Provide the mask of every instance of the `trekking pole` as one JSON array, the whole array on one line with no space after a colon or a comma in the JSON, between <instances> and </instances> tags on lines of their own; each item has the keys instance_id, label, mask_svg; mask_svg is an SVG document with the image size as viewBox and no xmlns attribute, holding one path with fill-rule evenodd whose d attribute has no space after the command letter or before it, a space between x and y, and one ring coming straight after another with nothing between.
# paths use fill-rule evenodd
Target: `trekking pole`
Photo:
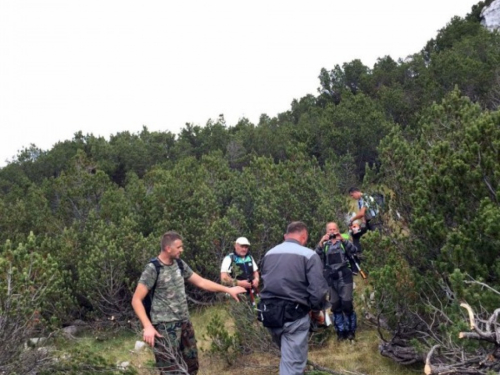
<instances>
[{"instance_id":1,"label":"trekking pole","mask_svg":"<svg viewBox=\"0 0 500 375\"><path fill-rule=\"evenodd\" d=\"M255 311L257 311L257 306L256 302L255 297L258 296L258 292L254 292L254 290L252 286L249 290L249 292L252 308Z\"/></svg>"},{"instance_id":2,"label":"trekking pole","mask_svg":"<svg viewBox=\"0 0 500 375\"><path fill-rule=\"evenodd\" d=\"M358 263L354 257L351 258L351 259L355 265L358 270L358 271L363 279L367 279L367 276L364 271L363 271Z\"/></svg>"},{"instance_id":3,"label":"trekking pole","mask_svg":"<svg viewBox=\"0 0 500 375\"><path fill-rule=\"evenodd\" d=\"M253 307L255 307L255 297L253 292L253 288L250 288L249 291L250 299Z\"/></svg>"},{"instance_id":4,"label":"trekking pole","mask_svg":"<svg viewBox=\"0 0 500 375\"><path fill-rule=\"evenodd\" d=\"M260 295L259 291L257 287L253 287L252 290L253 288L256 297L260 297Z\"/></svg>"},{"instance_id":5,"label":"trekking pole","mask_svg":"<svg viewBox=\"0 0 500 375\"><path fill-rule=\"evenodd\" d=\"M255 287L252 285L253 281L253 277L248 277L247 281L249 282L251 286L250 288L251 298L255 299L255 297L259 297L259 291L257 287ZM253 293L256 295L252 296L252 294Z\"/></svg>"}]
</instances>

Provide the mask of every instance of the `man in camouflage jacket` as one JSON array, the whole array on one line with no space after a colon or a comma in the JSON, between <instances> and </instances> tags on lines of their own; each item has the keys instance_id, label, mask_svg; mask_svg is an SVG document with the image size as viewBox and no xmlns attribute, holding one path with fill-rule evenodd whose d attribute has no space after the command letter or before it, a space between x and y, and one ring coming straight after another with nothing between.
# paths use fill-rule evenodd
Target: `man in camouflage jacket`
<instances>
[{"instance_id":1,"label":"man in camouflage jacket","mask_svg":"<svg viewBox=\"0 0 500 375\"><path fill-rule=\"evenodd\" d=\"M183 374L187 372L192 375L197 374L199 365L194 330L190 321L184 285L185 280L200 288L208 291L228 293L238 301L238 294L246 292L244 288L238 286L230 288L213 282L203 278L194 272L184 261L180 260L180 256L183 251L182 237L174 231L164 233L161 243L161 251L157 258L161 267L158 274L155 266L152 262L148 263L140 278L132 300L132 306L144 329L143 334L144 341L154 348L155 360L161 374ZM149 319L144 306L143 301L153 287L155 286L151 307L151 319ZM182 271L179 265L178 261L182 262Z\"/></svg>"}]
</instances>

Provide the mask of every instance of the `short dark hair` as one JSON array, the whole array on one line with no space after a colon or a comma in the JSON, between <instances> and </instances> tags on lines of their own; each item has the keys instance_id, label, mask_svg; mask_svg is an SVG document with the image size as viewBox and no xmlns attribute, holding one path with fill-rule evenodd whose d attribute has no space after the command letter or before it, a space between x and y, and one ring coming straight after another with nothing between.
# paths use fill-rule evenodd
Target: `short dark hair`
<instances>
[{"instance_id":1,"label":"short dark hair","mask_svg":"<svg viewBox=\"0 0 500 375\"><path fill-rule=\"evenodd\" d=\"M348 192L350 194L354 192L360 192L360 190L356 187L351 187Z\"/></svg>"},{"instance_id":2,"label":"short dark hair","mask_svg":"<svg viewBox=\"0 0 500 375\"><path fill-rule=\"evenodd\" d=\"M161 245L161 251L163 251L164 250L166 246L170 246L174 241L178 240L182 240L182 238L180 234L174 231L168 231L162 236Z\"/></svg>"},{"instance_id":3,"label":"short dark hair","mask_svg":"<svg viewBox=\"0 0 500 375\"><path fill-rule=\"evenodd\" d=\"M304 230L307 231L307 227L306 224L301 221L293 221L295 222L291 222L287 227L286 233L288 234L292 233L296 233L304 231Z\"/></svg>"}]
</instances>

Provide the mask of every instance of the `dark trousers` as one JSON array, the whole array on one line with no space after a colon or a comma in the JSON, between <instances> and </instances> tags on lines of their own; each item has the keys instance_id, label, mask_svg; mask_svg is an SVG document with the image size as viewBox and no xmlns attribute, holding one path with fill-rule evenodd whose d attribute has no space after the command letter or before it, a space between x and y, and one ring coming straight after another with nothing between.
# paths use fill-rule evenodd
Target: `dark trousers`
<instances>
[{"instance_id":1,"label":"dark trousers","mask_svg":"<svg viewBox=\"0 0 500 375\"><path fill-rule=\"evenodd\" d=\"M357 327L357 320L353 305L353 281L352 272L346 268L339 272L338 278L331 279L329 280L330 288L330 297L331 311L333 316L333 320L336 330L339 335L344 335L350 332L354 333Z\"/></svg>"}]
</instances>

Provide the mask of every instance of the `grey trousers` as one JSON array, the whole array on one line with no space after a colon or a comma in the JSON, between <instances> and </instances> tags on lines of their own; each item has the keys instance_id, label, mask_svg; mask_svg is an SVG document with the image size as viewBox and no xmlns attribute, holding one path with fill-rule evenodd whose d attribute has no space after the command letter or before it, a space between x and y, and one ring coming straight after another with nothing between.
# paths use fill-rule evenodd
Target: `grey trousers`
<instances>
[{"instance_id":1,"label":"grey trousers","mask_svg":"<svg viewBox=\"0 0 500 375\"><path fill-rule=\"evenodd\" d=\"M294 321L285 323L284 327L280 328L268 328L272 336L273 340L280 348L281 352L280 368L279 375L303 375L306 366L308 351L308 338L310 323L310 318L308 313L302 318Z\"/></svg>"}]
</instances>

